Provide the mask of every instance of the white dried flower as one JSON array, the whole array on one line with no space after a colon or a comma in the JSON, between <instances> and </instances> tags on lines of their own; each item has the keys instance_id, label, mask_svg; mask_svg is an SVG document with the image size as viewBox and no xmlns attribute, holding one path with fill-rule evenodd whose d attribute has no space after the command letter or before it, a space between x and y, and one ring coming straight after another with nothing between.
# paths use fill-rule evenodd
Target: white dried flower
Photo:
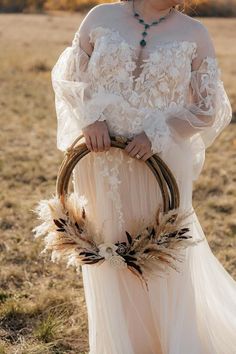
<instances>
[{"instance_id":1,"label":"white dried flower","mask_svg":"<svg viewBox=\"0 0 236 354\"><path fill-rule=\"evenodd\" d=\"M108 259L115 255L116 255L116 251L118 247L115 244L111 243L103 243L98 246L99 250L99 254L100 256L106 258L104 259Z\"/></svg>"},{"instance_id":2,"label":"white dried flower","mask_svg":"<svg viewBox=\"0 0 236 354\"><path fill-rule=\"evenodd\" d=\"M115 256L111 256L108 260L109 263L113 268L118 269L122 269L127 267L127 265L123 257L122 257L118 255L113 255Z\"/></svg>"}]
</instances>

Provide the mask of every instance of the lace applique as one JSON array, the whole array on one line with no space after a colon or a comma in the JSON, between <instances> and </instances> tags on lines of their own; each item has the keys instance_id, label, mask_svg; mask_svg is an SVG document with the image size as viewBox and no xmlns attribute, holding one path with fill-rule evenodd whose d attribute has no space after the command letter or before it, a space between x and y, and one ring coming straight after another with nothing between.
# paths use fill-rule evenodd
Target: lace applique
<instances>
[{"instance_id":1,"label":"lace applique","mask_svg":"<svg viewBox=\"0 0 236 354\"><path fill-rule=\"evenodd\" d=\"M124 220L124 216L122 210L121 197L119 191L119 184L122 182L119 178L119 167L123 160L123 153L119 150L115 153L107 151L101 156L97 156L96 158L99 164L100 164L99 169L101 175L106 178L109 185L109 189L108 194L110 198L113 202L114 207L118 216L118 227L120 232L124 231L123 230ZM110 161L113 164L109 164Z\"/></svg>"},{"instance_id":2,"label":"lace applique","mask_svg":"<svg viewBox=\"0 0 236 354\"><path fill-rule=\"evenodd\" d=\"M97 39L98 38L110 32L110 30L111 29L100 26L99 26L92 28L90 31L89 36L89 40L90 44L93 44L94 45Z\"/></svg>"},{"instance_id":3,"label":"lace applique","mask_svg":"<svg viewBox=\"0 0 236 354\"><path fill-rule=\"evenodd\" d=\"M218 89L218 83L220 83L219 79L220 75L220 71L218 67L217 58L206 57L202 62L198 70L192 71L191 76L191 84L193 96L193 99L196 105L196 110L200 110L199 114L204 114L213 116L215 114L216 104L216 96Z\"/></svg>"},{"instance_id":4,"label":"lace applique","mask_svg":"<svg viewBox=\"0 0 236 354\"><path fill-rule=\"evenodd\" d=\"M165 108L173 92L173 87L177 88L175 100L182 102L184 90L189 85L192 58L196 55L196 48L197 46L195 42L174 40L157 45L157 49L149 54L148 58L143 60L143 64L139 66L142 70L138 78L134 78L133 72L136 68L136 58L135 47L126 42L117 30L99 26L92 29L90 33L90 38L95 47L95 55L92 55L89 65L93 76L99 77L99 83L108 90L117 92L134 107L139 108L143 106L156 107L159 105L159 109Z\"/></svg>"}]
</instances>

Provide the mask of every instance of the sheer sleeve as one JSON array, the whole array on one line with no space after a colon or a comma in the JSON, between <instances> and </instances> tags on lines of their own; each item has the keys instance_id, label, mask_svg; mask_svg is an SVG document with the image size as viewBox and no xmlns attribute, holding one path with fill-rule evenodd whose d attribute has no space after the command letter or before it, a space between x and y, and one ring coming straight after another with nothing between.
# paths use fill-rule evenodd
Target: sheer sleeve
<instances>
[{"instance_id":1,"label":"sheer sleeve","mask_svg":"<svg viewBox=\"0 0 236 354\"><path fill-rule=\"evenodd\" d=\"M188 139L189 137L193 156L193 180L197 179L202 169L205 157L205 150L213 143L216 138L230 122L232 118L232 109L222 81L217 59L213 57L207 57L203 59L199 68L191 72L190 94L188 103L183 108L171 107L166 117L169 126L173 134L177 133L180 138Z\"/></svg>"},{"instance_id":2,"label":"sheer sleeve","mask_svg":"<svg viewBox=\"0 0 236 354\"><path fill-rule=\"evenodd\" d=\"M168 108L163 112L158 112L154 120L150 116L150 122L147 122L144 130L152 142L152 151L156 153L168 148L172 138L189 141L191 146L193 161L193 180L197 179L202 169L205 157L205 150L213 143L215 139L230 122L232 118L232 109L221 78L221 74L217 60L214 54L214 48L211 41L206 41L202 47L200 47L196 55L197 65L194 61L192 68L189 89L187 93L187 97L184 105L178 105L174 102L171 102Z\"/></svg>"},{"instance_id":3,"label":"sheer sleeve","mask_svg":"<svg viewBox=\"0 0 236 354\"><path fill-rule=\"evenodd\" d=\"M105 120L106 118L103 112L107 105L108 105L109 99L103 91L94 90L89 75L88 68L90 56L81 48L80 41L80 34L77 30L71 46L66 48L62 53L52 70L52 84L55 94L55 103L57 118L57 146L59 150L66 150L76 137L81 134L81 129L98 120Z\"/></svg>"},{"instance_id":4,"label":"sheer sleeve","mask_svg":"<svg viewBox=\"0 0 236 354\"><path fill-rule=\"evenodd\" d=\"M178 133L180 137L186 138L194 136L196 133L199 134L206 148L210 146L223 129L230 123L232 116L231 106L220 77L220 70L219 70L216 58L206 57L202 62L198 70L191 71L190 93L190 97L188 102L185 106L180 108L174 105L170 107L167 113L167 121L170 127ZM183 120L184 124L179 122Z\"/></svg>"}]
</instances>

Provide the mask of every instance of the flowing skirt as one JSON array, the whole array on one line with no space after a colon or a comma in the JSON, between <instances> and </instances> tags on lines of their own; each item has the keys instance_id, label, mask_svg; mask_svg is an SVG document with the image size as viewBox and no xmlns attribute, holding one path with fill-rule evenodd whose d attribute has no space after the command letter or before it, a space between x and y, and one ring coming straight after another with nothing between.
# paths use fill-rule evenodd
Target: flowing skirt
<instances>
[{"instance_id":1,"label":"flowing skirt","mask_svg":"<svg viewBox=\"0 0 236 354\"><path fill-rule=\"evenodd\" d=\"M181 210L193 210L189 227L191 236L196 240L204 239L196 245L188 247L185 251L185 257L179 272L171 269L167 275L150 277L147 290L137 277L127 269L113 269L106 261L100 265L82 265L82 273L88 318L90 354L236 354L236 283L212 253L196 214L192 206L191 152L183 146L176 145L162 157L173 173L179 186ZM150 225L157 209L163 203L157 181L144 161L129 157L125 152L113 147L107 152L91 152L80 161L73 173L73 183L76 196L88 199L85 208L87 216L96 229L97 241L104 242L126 241L125 229L131 234L136 234L142 224Z\"/></svg>"}]
</instances>

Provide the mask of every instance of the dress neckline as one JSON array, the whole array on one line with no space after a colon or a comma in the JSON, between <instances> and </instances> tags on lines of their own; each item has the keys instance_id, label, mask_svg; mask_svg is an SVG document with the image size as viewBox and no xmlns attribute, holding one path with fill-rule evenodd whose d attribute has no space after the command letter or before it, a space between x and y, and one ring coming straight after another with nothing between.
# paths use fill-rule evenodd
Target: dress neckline
<instances>
[{"instance_id":1,"label":"dress neckline","mask_svg":"<svg viewBox=\"0 0 236 354\"><path fill-rule=\"evenodd\" d=\"M89 38L91 41L91 37L93 33L100 29L106 32L111 34L115 34L119 39L121 43L125 44L129 50L129 54L130 60L134 65L135 67L134 71L138 66L139 70L140 68L138 76L133 76L133 90L135 90L136 84L141 78L141 77L144 73L145 66L149 63L151 62L153 56L162 48L170 47L174 46L178 46L186 44L186 45L193 46L195 51L196 51L197 47L197 42L195 41L176 39L169 39L171 40L161 42L156 45L154 50L152 50L148 51L148 55L146 59L142 59L140 65L138 65L136 60L138 57L137 52L137 48L136 46L129 43L126 38L122 35L118 29L107 26L101 25L99 25L92 28L89 33Z\"/></svg>"},{"instance_id":2,"label":"dress neckline","mask_svg":"<svg viewBox=\"0 0 236 354\"><path fill-rule=\"evenodd\" d=\"M133 50L134 50L134 53L137 53L137 47L134 45L130 44L127 40L120 32L120 31L114 28L108 27L110 26L99 25L97 26L92 28L89 33L89 37L91 38L91 34L95 31L99 29L106 30L104 31L109 31L110 33L114 33L118 35L123 42ZM167 45L180 44L187 44L192 45L197 47L197 42L193 40L175 39L172 39L164 41L158 43L155 45L156 49L152 50L149 51L149 56L153 53L155 53L159 48L169 46ZM148 59L143 59L145 60L149 59L147 58Z\"/></svg>"}]
</instances>

